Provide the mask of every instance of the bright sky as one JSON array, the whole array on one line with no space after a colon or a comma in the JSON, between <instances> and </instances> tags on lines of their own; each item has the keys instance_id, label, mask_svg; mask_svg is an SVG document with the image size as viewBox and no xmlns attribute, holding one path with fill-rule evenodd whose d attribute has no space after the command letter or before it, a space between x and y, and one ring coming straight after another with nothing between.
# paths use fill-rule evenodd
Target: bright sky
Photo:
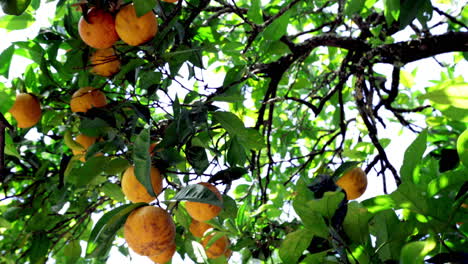
<instances>
[{"instance_id":1,"label":"bright sky","mask_svg":"<svg viewBox=\"0 0 468 264\"><path fill-rule=\"evenodd\" d=\"M386 149L390 160L397 170L400 168L405 150L409 145L415 139L416 135L406 129L402 130L400 125L392 123L388 123L387 129L379 128L379 138L391 138L391 143ZM37 21L27 29L8 32L0 27L0 52L7 48L13 42L27 39L36 35L39 29L50 24L48 20L54 12L55 9L54 2L46 3L42 2L41 7L36 15ZM415 89L422 91L428 86L432 86L429 80L438 79L442 67L432 58L406 65L403 69L410 73L414 68L418 68L417 74L415 78ZM369 176L369 186L363 196L357 200L364 200L383 193L382 188L382 179L375 177L375 173L371 172ZM146 258L132 253L132 259L125 258L119 253L117 249L113 248L108 263L153 263ZM10 70L10 79L21 76L25 68L29 64L28 60L18 56L14 56L12 65L15 65ZM455 75L463 75L465 80L468 80L468 63L464 60L457 65ZM387 76L391 76L391 66L387 65L378 65L374 70ZM408 40L409 35L408 30L394 35L397 41ZM389 192L394 190L395 186L388 172L387 182ZM442 62L452 60L452 55L440 55L436 58ZM173 263L184 263L178 255L173 258ZM420 118L417 122L420 126L425 126L424 120ZM0 82L5 83L9 81L0 76ZM187 84L187 87L191 87L186 80L180 79L182 83ZM223 81L222 78L206 78L206 79ZM117 244L123 244L124 240L118 239ZM82 248L86 249L86 244L82 241ZM234 255L231 260L236 260L238 256ZM207 70L205 77L210 74ZM0 10L0 17L4 15ZM188 76L185 73L181 76ZM443 27L440 32L444 32ZM98 216L93 219L97 220Z\"/></svg>"}]
</instances>

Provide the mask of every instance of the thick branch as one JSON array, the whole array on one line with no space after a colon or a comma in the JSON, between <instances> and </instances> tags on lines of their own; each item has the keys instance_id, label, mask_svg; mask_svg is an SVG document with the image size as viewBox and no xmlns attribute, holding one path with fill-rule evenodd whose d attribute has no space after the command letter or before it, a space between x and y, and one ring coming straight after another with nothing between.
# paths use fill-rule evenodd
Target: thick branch
<instances>
[{"instance_id":1,"label":"thick branch","mask_svg":"<svg viewBox=\"0 0 468 264\"><path fill-rule=\"evenodd\" d=\"M2 113L0 113L0 182L3 182L4 177L6 176L5 174L6 170L4 161L5 157L4 148L5 150L5 129L7 128L12 129L12 127L4 117Z\"/></svg>"},{"instance_id":2,"label":"thick branch","mask_svg":"<svg viewBox=\"0 0 468 264\"><path fill-rule=\"evenodd\" d=\"M369 53L365 58L369 59L373 62L391 63L395 63L399 62L404 64L433 56L444 53L457 51L462 52L468 51L468 32L451 32L441 35L424 37L422 38L406 42L402 42L380 46ZM372 61L373 57L375 60Z\"/></svg>"}]
</instances>

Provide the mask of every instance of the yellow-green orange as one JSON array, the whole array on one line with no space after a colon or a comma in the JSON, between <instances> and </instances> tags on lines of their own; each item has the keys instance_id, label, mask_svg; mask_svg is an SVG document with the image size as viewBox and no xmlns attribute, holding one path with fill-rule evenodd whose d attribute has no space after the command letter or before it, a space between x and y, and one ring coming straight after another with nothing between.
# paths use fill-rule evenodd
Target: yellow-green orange
<instances>
[{"instance_id":1,"label":"yellow-green orange","mask_svg":"<svg viewBox=\"0 0 468 264\"><path fill-rule=\"evenodd\" d=\"M336 183L339 186L346 192L347 198L349 200L357 199L359 197L364 193L367 187L367 177L365 172L360 168L354 168L344 174Z\"/></svg>"},{"instance_id":2,"label":"yellow-green orange","mask_svg":"<svg viewBox=\"0 0 468 264\"><path fill-rule=\"evenodd\" d=\"M38 123L41 118L42 113L40 104L38 99L34 96L30 94L26 93L17 94L16 99L13 105L9 110L10 114L16 119L18 128L28 128L33 126Z\"/></svg>"},{"instance_id":3,"label":"yellow-green orange","mask_svg":"<svg viewBox=\"0 0 468 264\"><path fill-rule=\"evenodd\" d=\"M217 216L221 212L221 207L215 205L204 203L187 201L185 204L185 207L189 215L194 219L201 222L207 221ZM209 183L204 182L198 183L206 187L216 194L216 195L222 203L222 197L220 193L215 186Z\"/></svg>"},{"instance_id":4,"label":"yellow-green orange","mask_svg":"<svg viewBox=\"0 0 468 264\"><path fill-rule=\"evenodd\" d=\"M155 36L158 30L158 24L157 19L151 11L147 13L140 17L137 17L135 8L134 8L133 4L130 4L120 9L116 16L115 23L115 27L118 34L123 41L128 44L132 46L137 46L149 41Z\"/></svg>"},{"instance_id":5,"label":"yellow-green orange","mask_svg":"<svg viewBox=\"0 0 468 264\"><path fill-rule=\"evenodd\" d=\"M76 91L72 96L70 103L70 105L72 112L86 112L90 109L94 107L104 107L107 103L106 97L104 93L99 90L92 87L83 87Z\"/></svg>"},{"instance_id":6,"label":"yellow-green orange","mask_svg":"<svg viewBox=\"0 0 468 264\"><path fill-rule=\"evenodd\" d=\"M146 202L148 203L154 200L156 197L150 195L144 186L140 183L136 177L135 172L135 168L136 167L132 166L127 168L122 177L122 183L121 181L122 190L127 199L134 203L142 202ZM151 180L152 185L154 193L157 195L162 192L162 178L160 173L157 168L152 167L150 170Z\"/></svg>"},{"instance_id":7,"label":"yellow-green orange","mask_svg":"<svg viewBox=\"0 0 468 264\"><path fill-rule=\"evenodd\" d=\"M145 206L134 210L128 217L124 225L124 237L129 247L137 254L145 256L155 256L163 253L175 244L175 225L170 215L166 211L161 208L152 206Z\"/></svg>"}]
</instances>

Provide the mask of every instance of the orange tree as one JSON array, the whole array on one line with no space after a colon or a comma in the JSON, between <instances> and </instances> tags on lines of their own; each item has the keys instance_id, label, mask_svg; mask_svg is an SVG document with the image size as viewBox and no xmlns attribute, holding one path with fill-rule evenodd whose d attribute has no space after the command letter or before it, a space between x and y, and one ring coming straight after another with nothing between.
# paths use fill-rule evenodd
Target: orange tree
<instances>
[{"instance_id":1,"label":"orange tree","mask_svg":"<svg viewBox=\"0 0 468 264\"><path fill-rule=\"evenodd\" d=\"M268 263L440 263L466 260L467 237L468 143L468 86L456 65L466 65L468 46L468 8L465 1L435 0L304 0L271 1L191 0L169 1L151 0L88 0L48 2L50 25L0 51L0 214L0 263L43 263L52 258L57 263L105 263L111 248L116 246L124 256L129 254L128 243L122 243L124 225L128 216L147 203L130 203L121 190L121 175L131 166L142 194L153 198L149 205L162 208L174 220L175 230L163 248L145 250L154 261L168 261L174 252L194 262L219 263L258 260ZM36 21L36 11L46 4L38 0L0 0L4 15L0 19L0 27L10 31L24 29ZM388 133L387 127L396 127L418 135L407 149L399 153L389 152L388 147L397 136ZM363 194L369 180L378 177L381 185L366 188L383 190L380 195L359 202L347 200ZM189 231L193 220L185 208L186 203L204 217L205 226L194 235ZM11 110L18 93L29 93L35 105L39 100L41 110L24 103ZM151 171L156 169L163 179L162 190L153 190ZM408 66L438 62L431 72L413 70ZM17 56L29 62L22 74L18 74ZM91 138L92 143L83 147L76 139L79 134ZM98 51L85 43L108 50L97 60L91 57ZM432 80L424 89L415 80L417 75ZM395 156L403 157L401 168L392 162ZM146 235L148 245L160 243ZM69 108L72 98L81 108ZM19 122L35 123L26 129ZM97 67L106 73L98 76Z\"/></svg>"}]
</instances>

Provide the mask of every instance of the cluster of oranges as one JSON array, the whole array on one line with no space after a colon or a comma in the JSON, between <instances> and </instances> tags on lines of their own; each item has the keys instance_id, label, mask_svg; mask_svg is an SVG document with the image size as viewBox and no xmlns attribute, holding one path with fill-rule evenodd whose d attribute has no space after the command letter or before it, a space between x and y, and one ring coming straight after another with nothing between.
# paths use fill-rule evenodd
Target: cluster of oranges
<instances>
[{"instance_id":1,"label":"cluster of oranges","mask_svg":"<svg viewBox=\"0 0 468 264\"><path fill-rule=\"evenodd\" d=\"M158 30L158 22L156 16L150 11L142 16L138 17L133 4L128 4L120 9L114 17L111 13L101 8L93 7L87 12L86 17L81 17L78 27L80 37L90 47L96 49L90 59L93 73L106 77L112 76L118 72L120 68L120 61L112 46L120 39L127 44L133 46L137 46L147 42L154 38Z\"/></svg>"},{"instance_id":2,"label":"cluster of oranges","mask_svg":"<svg viewBox=\"0 0 468 264\"><path fill-rule=\"evenodd\" d=\"M133 46L137 46L145 43L153 39L158 30L158 22L156 16L151 11L138 18L135 8L133 4L129 4L119 9L115 16L111 13L103 9L95 7L90 8L85 17L81 18L78 25L79 34L82 40L89 46L95 49L90 58L90 63L92 67L91 72L100 76L109 77L117 73L120 69L121 62L114 49L113 45L120 39L127 44ZM15 103L9 111L15 119L19 128L28 128L37 124L41 118L42 114L40 103L37 97L31 94L25 93L21 93L16 96ZM92 87L84 87L74 93L70 105L73 112L85 112L93 107L102 107L107 104L105 96L102 92Z\"/></svg>"},{"instance_id":3,"label":"cluster of oranges","mask_svg":"<svg viewBox=\"0 0 468 264\"><path fill-rule=\"evenodd\" d=\"M148 205L139 208L133 211L128 217L124 226L124 237L129 247L135 252L140 255L147 256L156 263L165 263L170 261L176 250L176 246L175 239L176 233L174 221L167 211L159 207ZM186 201L185 207L190 216L193 217L189 230L196 238L201 239L201 243L204 247L208 258L217 258L223 255L229 257L232 252L228 249L229 245L229 239L224 235L213 241L211 241L216 234L211 225L205 222L214 218L220 213L221 208L217 206L205 203ZM157 198L148 193L144 186L136 179L133 165L125 171L122 178L122 190L127 199L135 203L140 202L144 202L148 203ZM162 190L162 178L159 170L155 168L151 168L151 181L154 192L157 196ZM202 182L201 184L214 192L220 201L222 201L222 196L215 186L208 183Z\"/></svg>"}]
</instances>

